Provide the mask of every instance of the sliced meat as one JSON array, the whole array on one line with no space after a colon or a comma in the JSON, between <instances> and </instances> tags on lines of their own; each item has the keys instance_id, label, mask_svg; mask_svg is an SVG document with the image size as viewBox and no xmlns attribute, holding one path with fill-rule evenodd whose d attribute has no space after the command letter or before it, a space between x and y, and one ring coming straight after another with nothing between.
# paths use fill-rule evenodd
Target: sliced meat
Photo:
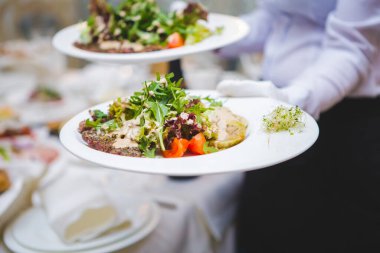
<instances>
[{"instance_id":1,"label":"sliced meat","mask_svg":"<svg viewBox=\"0 0 380 253\"><path fill-rule=\"evenodd\" d=\"M136 157L140 157L143 155L142 154L138 147L130 147L116 148L112 145L115 141L115 137L109 135L103 134L98 134L96 130L92 129L88 130L84 130L81 132L83 140L88 144L88 146L94 149L105 152L118 155Z\"/></svg>"},{"instance_id":2,"label":"sliced meat","mask_svg":"<svg viewBox=\"0 0 380 253\"><path fill-rule=\"evenodd\" d=\"M90 127L86 126L86 121L84 120L80 122L79 125L78 129L79 133L81 133L85 131L93 129Z\"/></svg>"},{"instance_id":3,"label":"sliced meat","mask_svg":"<svg viewBox=\"0 0 380 253\"><path fill-rule=\"evenodd\" d=\"M76 47L85 50L94 52L107 53L134 53L147 52L156 51L164 49L164 47L157 45L152 45L144 46L142 50L135 51L133 48L124 48L126 47L115 49L109 49L105 50L100 48L98 44L94 43L88 44L84 44L77 42L75 42L74 45Z\"/></svg>"}]
</instances>

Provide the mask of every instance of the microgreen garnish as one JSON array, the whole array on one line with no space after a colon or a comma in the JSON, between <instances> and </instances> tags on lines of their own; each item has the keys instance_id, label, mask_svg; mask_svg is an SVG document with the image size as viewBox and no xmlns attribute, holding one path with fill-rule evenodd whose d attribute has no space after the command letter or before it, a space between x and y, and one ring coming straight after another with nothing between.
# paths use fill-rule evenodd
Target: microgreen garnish
<instances>
[{"instance_id":1,"label":"microgreen garnish","mask_svg":"<svg viewBox=\"0 0 380 253\"><path fill-rule=\"evenodd\" d=\"M284 131L288 131L292 135L294 134L293 130L297 130L301 131L301 130L305 125L303 118L303 113L301 109L297 106L288 108L284 106L277 106L272 112L267 115L263 116L263 125L265 130L270 133Z\"/></svg>"}]
</instances>

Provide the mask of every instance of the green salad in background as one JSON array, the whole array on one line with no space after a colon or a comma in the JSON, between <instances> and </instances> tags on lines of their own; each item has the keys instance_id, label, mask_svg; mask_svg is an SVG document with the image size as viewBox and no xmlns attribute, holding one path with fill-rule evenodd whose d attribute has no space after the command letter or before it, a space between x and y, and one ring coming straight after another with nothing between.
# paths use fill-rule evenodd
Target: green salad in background
<instances>
[{"instance_id":1,"label":"green salad in background","mask_svg":"<svg viewBox=\"0 0 380 253\"><path fill-rule=\"evenodd\" d=\"M190 3L182 10L167 13L162 11L154 0L122 0L119 4L115 6L104 0L91 0L89 5L90 15L82 28L79 41L75 42L75 46L82 49L99 52L118 53L129 53L153 51L169 48L174 48L197 43L214 34L218 34L222 32L222 27L218 28L213 31L208 28L204 23L207 21L208 13L204 7L198 3Z\"/></svg>"}]
</instances>

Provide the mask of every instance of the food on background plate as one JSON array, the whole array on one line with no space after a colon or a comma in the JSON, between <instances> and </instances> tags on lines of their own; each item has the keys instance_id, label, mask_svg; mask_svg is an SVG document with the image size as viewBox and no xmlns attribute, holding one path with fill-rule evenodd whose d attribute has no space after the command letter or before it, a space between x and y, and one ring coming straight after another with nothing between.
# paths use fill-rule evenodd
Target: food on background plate
<instances>
[{"instance_id":1,"label":"food on background plate","mask_svg":"<svg viewBox=\"0 0 380 253\"><path fill-rule=\"evenodd\" d=\"M49 164L57 158L59 154L57 149L52 145L45 143L46 139L45 130L39 130L35 131L29 126L21 122L15 118L12 119L0 120L0 161L4 161L21 159L41 161L45 164Z\"/></svg>"},{"instance_id":2,"label":"food on background plate","mask_svg":"<svg viewBox=\"0 0 380 253\"><path fill-rule=\"evenodd\" d=\"M16 116L17 116L15 112L11 107L7 106L0 106L0 121L2 121L16 118Z\"/></svg>"},{"instance_id":3,"label":"food on background plate","mask_svg":"<svg viewBox=\"0 0 380 253\"><path fill-rule=\"evenodd\" d=\"M14 58L23 60L27 58L28 56L25 51L21 50L22 49L9 48L9 45L8 47L7 47L4 43L0 44L0 57L8 56L9 57L14 57Z\"/></svg>"},{"instance_id":4,"label":"food on background plate","mask_svg":"<svg viewBox=\"0 0 380 253\"><path fill-rule=\"evenodd\" d=\"M42 137L41 141L37 136L17 136L10 138L0 139L0 161L15 161L19 160L32 161L36 161L48 165L55 161L60 155L59 149L58 149L53 141L46 142L48 141Z\"/></svg>"},{"instance_id":5,"label":"food on background plate","mask_svg":"<svg viewBox=\"0 0 380 253\"><path fill-rule=\"evenodd\" d=\"M65 122L66 121L50 121L52 122L48 122L47 125L46 125L49 131L50 135L57 136L59 136L59 133L62 127Z\"/></svg>"},{"instance_id":6,"label":"food on background plate","mask_svg":"<svg viewBox=\"0 0 380 253\"><path fill-rule=\"evenodd\" d=\"M31 94L30 93L29 101L34 102L54 102L61 101L62 99L62 95L57 91L51 88L43 86L40 86L33 90Z\"/></svg>"},{"instance_id":7,"label":"food on background plate","mask_svg":"<svg viewBox=\"0 0 380 253\"><path fill-rule=\"evenodd\" d=\"M5 147L0 146L0 157L1 159L6 161L10 160L9 154Z\"/></svg>"},{"instance_id":8,"label":"food on background plate","mask_svg":"<svg viewBox=\"0 0 380 253\"><path fill-rule=\"evenodd\" d=\"M26 126L26 125L19 122L17 118L18 118L18 116L11 107L5 106L1 107L0 108L0 139L5 138L13 138L11 137L30 135L32 134L30 127Z\"/></svg>"},{"instance_id":9,"label":"food on background plate","mask_svg":"<svg viewBox=\"0 0 380 253\"><path fill-rule=\"evenodd\" d=\"M11 138L19 136L32 136L32 132L31 128L20 123L12 120L13 121L1 122L0 125L0 139L5 138Z\"/></svg>"},{"instance_id":10,"label":"food on background plate","mask_svg":"<svg viewBox=\"0 0 380 253\"><path fill-rule=\"evenodd\" d=\"M281 106L277 106L272 112L267 115L263 116L263 124L264 130L270 133L278 132L283 131L289 131L290 134L294 134L295 129L300 132L305 126L304 118L304 114L302 110L297 106L289 107Z\"/></svg>"},{"instance_id":11,"label":"food on background plate","mask_svg":"<svg viewBox=\"0 0 380 253\"><path fill-rule=\"evenodd\" d=\"M218 28L213 31L206 27L204 23L207 21L208 13L200 3L189 3L185 9L168 13L161 11L155 0L121 0L118 5L114 6L104 0L92 0L89 6L90 16L83 25L81 32L79 41L74 43L75 46L81 49L98 52L109 53L133 53L154 51L163 49L180 47L197 43L215 34L220 34L223 28Z\"/></svg>"},{"instance_id":12,"label":"food on background plate","mask_svg":"<svg viewBox=\"0 0 380 253\"><path fill-rule=\"evenodd\" d=\"M205 154L231 147L243 141L246 134L247 122L244 118L234 114L227 108L223 107L222 102L209 97L189 96L180 86L182 81L174 82L170 81L174 74L169 74L164 77L157 76L156 80L143 82L143 89L126 98L119 98L109 105L108 113L98 110L90 111L91 118L82 121L79 125L79 131L89 147L112 154L136 157L155 157L157 153L169 158L174 157L180 157L187 153L197 155Z\"/></svg>"},{"instance_id":13,"label":"food on background plate","mask_svg":"<svg viewBox=\"0 0 380 253\"><path fill-rule=\"evenodd\" d=\"M53 147L47 145L39 144L41 145L36 145L31 147L25 148L14 149L14 153L15 157L20 158L27 160L30 160L39 161L45 164L50 164L54 161L59 157L59 151Z\"/></svg>"},{"instance_id":14,"label":"food on background plate","mask_svg":"<svg viewBox=\"0 0 380 253\"><path fill-rule=\"evenodd\" d=\"M10 188L11 184L9 177L7 173L4 169L0 169L0 195Z\"/></svg>"}]
</instances>

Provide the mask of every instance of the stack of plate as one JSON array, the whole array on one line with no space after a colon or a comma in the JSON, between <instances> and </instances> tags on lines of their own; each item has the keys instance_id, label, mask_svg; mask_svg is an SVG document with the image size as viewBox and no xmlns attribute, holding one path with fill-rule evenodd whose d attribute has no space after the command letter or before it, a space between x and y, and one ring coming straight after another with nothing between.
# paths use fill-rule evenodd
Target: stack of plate
<instances>
[{"instance_id":1,"label":"stack of plate","mask_svg":"<svg viewBox=\"0 0 380 253\"><path fill-rule=\"evenodd\" d=\"M84 242L79 242L72 244L66 244L62 242L49 225L43 209L36 207L30 208L23 213L12 223L7 227L4 233L4 244L11 250L20 253L42 253L47 252L51 253L58 252L93 253L100 253L116 251L129 246L140 240L149 234L157 226L159 219L159 210L156 204L150 201L144 201L135 207L131 208L131 218L129 222L121 225L105 233L101 236L92 240Z\"/></svg>"}]
</instances>

